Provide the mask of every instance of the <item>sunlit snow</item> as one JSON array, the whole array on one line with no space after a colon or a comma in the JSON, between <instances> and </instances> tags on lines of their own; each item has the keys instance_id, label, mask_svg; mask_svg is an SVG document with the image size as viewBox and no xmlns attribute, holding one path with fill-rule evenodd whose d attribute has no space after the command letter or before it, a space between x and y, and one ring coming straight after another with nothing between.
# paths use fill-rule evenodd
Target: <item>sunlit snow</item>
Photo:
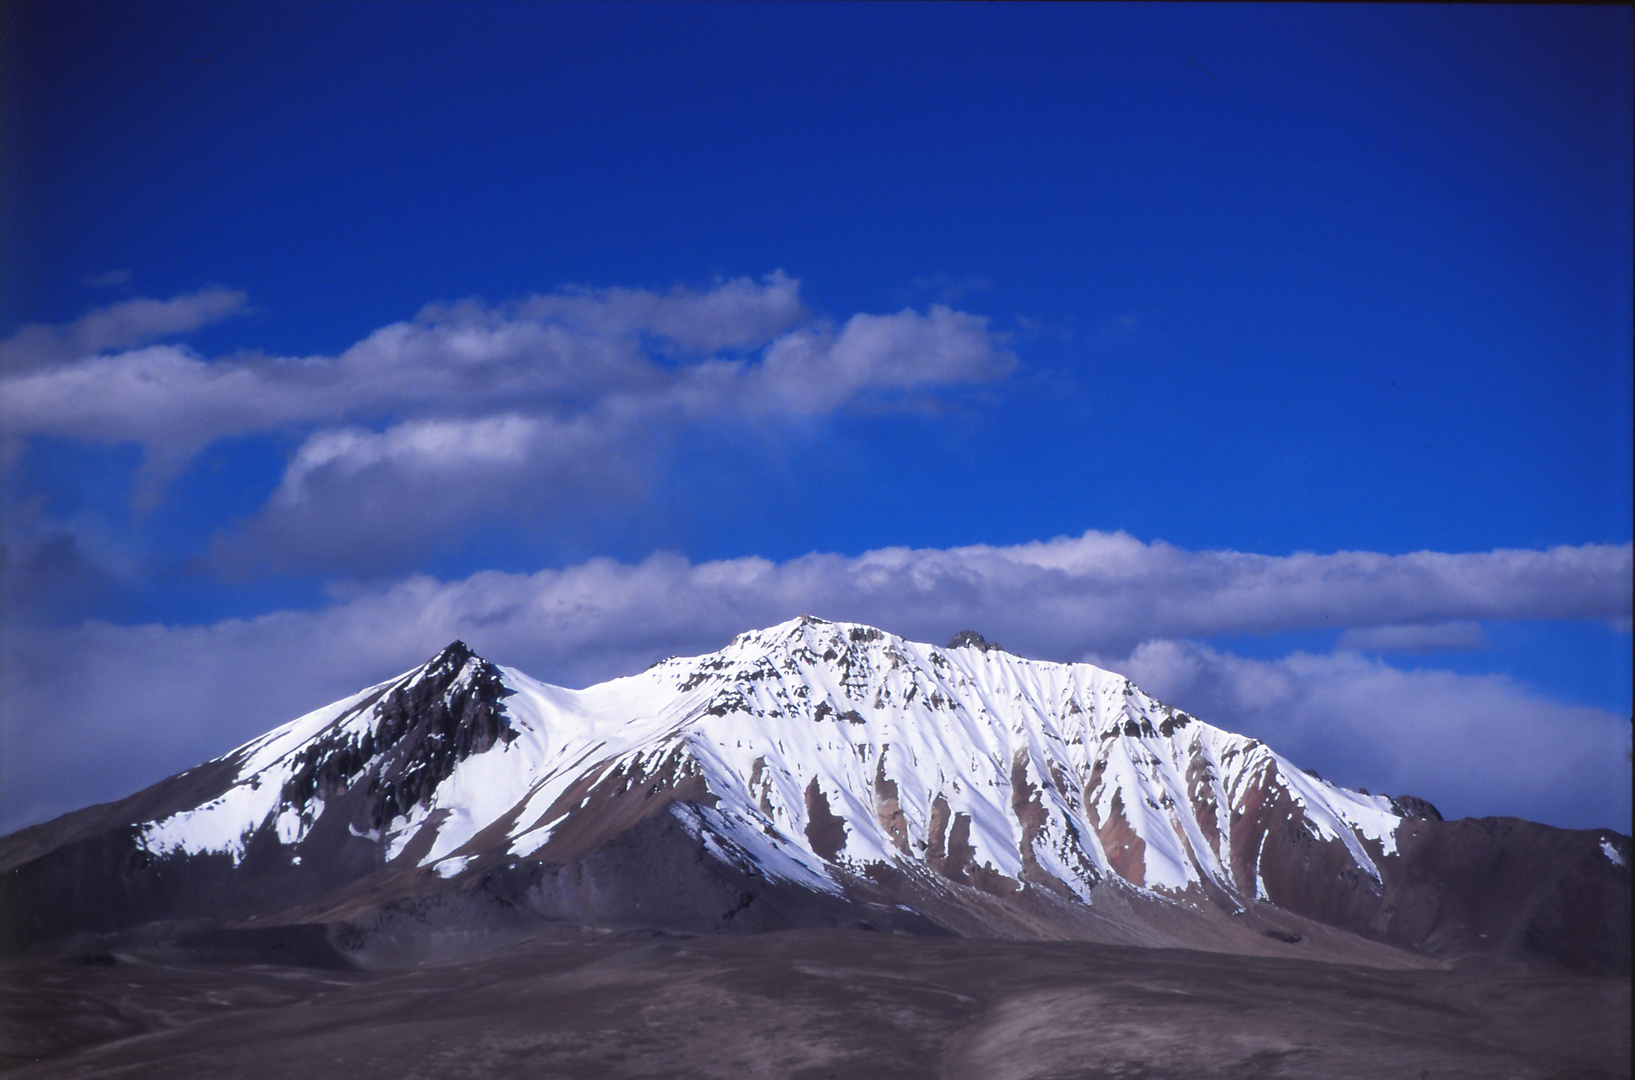
<instances>
[{"instance_id":1,"label":"sunlit snow","mask_svg":"<svg viewBox=\"0 0 1635 1080\"><path fill-rule=\"evenodd\" d=\"M1607 858L1617 866L1623 869L1627 864L1625 858L1608 839L1603 838L1600 842L1601 849Z\"/></svg>"}]
</instances>

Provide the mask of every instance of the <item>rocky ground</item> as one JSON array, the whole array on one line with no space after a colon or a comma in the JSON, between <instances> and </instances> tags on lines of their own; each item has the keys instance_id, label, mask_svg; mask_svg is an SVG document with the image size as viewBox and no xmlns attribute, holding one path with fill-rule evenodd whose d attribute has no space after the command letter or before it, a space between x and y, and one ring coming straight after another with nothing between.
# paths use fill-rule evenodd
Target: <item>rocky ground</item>
<instances>
[{"instance_id":1,"label":"rocky ground","mask_svg":"<svg viewBox=\"0 0 1635 1080\"><path fill-rule=\"evenodd\" d=\"M1402 1077L1411 1080L1628 1077L1630 980L1621 978L1441 970L1391 970L1305 961L1070 942L1006 942L832 930L695 938L566 930L520 940L482 958L367 972L329 963L321 944L272 942L265 954L199 945L9 961L0 970L4 1022L0 1066L9 1078L391 1078L777 1078L781 1080L1108 1078ZM277 956L302 965L250 962Z\"/></svg>"}]
</instances>

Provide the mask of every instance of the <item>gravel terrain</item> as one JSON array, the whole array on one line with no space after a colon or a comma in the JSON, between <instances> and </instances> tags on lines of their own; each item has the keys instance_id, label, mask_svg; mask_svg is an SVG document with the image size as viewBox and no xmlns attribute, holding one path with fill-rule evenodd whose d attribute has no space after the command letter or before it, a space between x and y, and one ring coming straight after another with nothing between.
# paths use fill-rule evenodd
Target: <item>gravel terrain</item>
<instances>
[{"instance_id":1,"label":"gravel terrain","mask_svg":"<svg viewBox=\"0 0 1635 1080\"><path fill-rule=\"evenodd\" d=\"M1439 970L1390 970L1316 962L1086 943L925 938L857 931L806 930L733 937L686 937L566 930L517 941L483 957L386 971L246 962L245 956L156 950L10 961L0 969L4 1025L0 1061L8 1078L391 1078L778 1078L784 1080L1163 1078L1357 1077L1419 1080L1629 1076L1629 978Z\"/></svg>"}]
</instances>

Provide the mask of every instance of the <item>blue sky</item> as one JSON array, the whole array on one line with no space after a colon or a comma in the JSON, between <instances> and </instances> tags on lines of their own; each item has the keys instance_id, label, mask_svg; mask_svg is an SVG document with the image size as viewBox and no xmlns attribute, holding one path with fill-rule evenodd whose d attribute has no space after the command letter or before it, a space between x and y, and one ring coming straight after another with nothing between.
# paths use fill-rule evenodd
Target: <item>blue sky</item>
<instances>
[{"instance_id":1,"label":"blue sky","mask_svg":"<svg viewBox=\"0 0 1635 1080\"><path fill-rule=\"evenodd\" d=\"M1453 814L1512 813L1568 825L1629 827L1632 251L1632 22L1628 8L1154 5L8 4L5 9L1 345L5 563L2 829L121 794L417 661L454 635L543 678L583 684L807 610L931 639L971 625L1035 656L1101 662L1220 725L1258 734L1344 783L1424 794ZM70 763L51 750L66 731L87 749Z\"/></svg>"}]
</instances>

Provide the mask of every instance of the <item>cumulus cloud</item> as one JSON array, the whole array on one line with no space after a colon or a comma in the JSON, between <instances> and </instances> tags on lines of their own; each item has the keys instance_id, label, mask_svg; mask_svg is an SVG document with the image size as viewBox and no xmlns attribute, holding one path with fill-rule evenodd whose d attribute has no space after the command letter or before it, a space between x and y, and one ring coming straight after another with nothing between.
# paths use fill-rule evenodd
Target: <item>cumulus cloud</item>
<instances>
[{"instance_id":1,"label":"cumulus cloud","mask_svg":"<svg viewBox=\"0 0 1635 1080\"><path fill-rule=\"evenodd\" d=\"M28 325L0 344L0 373L20 372L85 358L110 350L126 349L187 332L245 311L248 299L242 291L213 287L167 300L133 299L92 311L73 322L62 326ZM113 275L104 275L98 283L119 284Z\"/></svg>"},{"instance_id":2,"label":"cumulus cloud","mask_svg":"<svg viewBox=\"0 0 1635 1080\"><path fill-rule=\"evenodd\" d=\"M397 426L382 433L353 428L326 431L306 441L290 463L273 501L288 505L308 500L309 488L316 478L333 471L348 479L369 468L388 463L415 471L442 470L459 473L491 465L515 465L526 459L539 426L527 418L511 415L472 421L421 421Z\"/></svg>"},{"instance_id":3,"label":"cumulus cloud","mask_svg":"<svg viewBox=\"0 0 1635 1080\"><path fill-rule=\"evenodd\" d=\"M1225 726L1246 728L1296 759L1346 782L1440 799L1451 813L1521 813L1561 823L1627 825L1627 729L1604 712L1551 702L1504 678L1399 670L1353 653L1254 662L1179 642L1183 638L1318 626L1391 627L1476 620L1603 619L1630 611L1631 547L1598 545L1537 551L1272 556L1191 551L1093 531L1080 537L1003 548L885 549L853 558L816 554L784 562L747 558L700 563L660 553L633 565L604 559L530 574L484 572L448 582L422 576L338 595L326 608L190 627L82 625L4 636L6 760L47 763L64 738L81 748L75 760L38 765L2 784L12 822L111 796L218 753L296 714L414 665L457 636L495 660L561 684L582 685L639 670L658 657L717 649L736 633L803 614L871 623L912 638L940 642L959 629L975 628L1022 654L1055 661L1098 658L1161 696ZM508 453L502 429L494 433L495 453Z\"/></svg>"},{"instance_id":4,"label":"cumulus cloud","mask_svg":"<svg viewBox=\"0 0 1635 1080\"><path fill-rule=\"evenodd\" d=\"M574 508L585 516L634 499L642 487L643 454L652 452L652 439L634 444L593 416L557 419L510 414L471 420L417 420L376 431L365 428L326 429L313 435L293 454L279 485L261 512L236 532L218 537L214 550L219 563L235 573L262 564L310 564L367 571L407 561L424 552L445 549L489 526L495 506L508 506L507 525L520 526L547 508L560 514ZM548 478L545 493L534 488L542 476Z\"/></svg>"},{"instance_id":5,"label":"cumulus cloud","mask_svg":"<svg viewBox=\"0 0 1635 1080\"><path fill-rule=\"evenodd\" d=\"M827 411L863 391L890 393L936 385L984 381L1007 373L1015 361L997 349L983 318L934 304L924 317L908 310L891 316L855 315L836 333L825 327L791 333L771 344L751 398L800 411Z\"/></svg>"}]
</instances>

